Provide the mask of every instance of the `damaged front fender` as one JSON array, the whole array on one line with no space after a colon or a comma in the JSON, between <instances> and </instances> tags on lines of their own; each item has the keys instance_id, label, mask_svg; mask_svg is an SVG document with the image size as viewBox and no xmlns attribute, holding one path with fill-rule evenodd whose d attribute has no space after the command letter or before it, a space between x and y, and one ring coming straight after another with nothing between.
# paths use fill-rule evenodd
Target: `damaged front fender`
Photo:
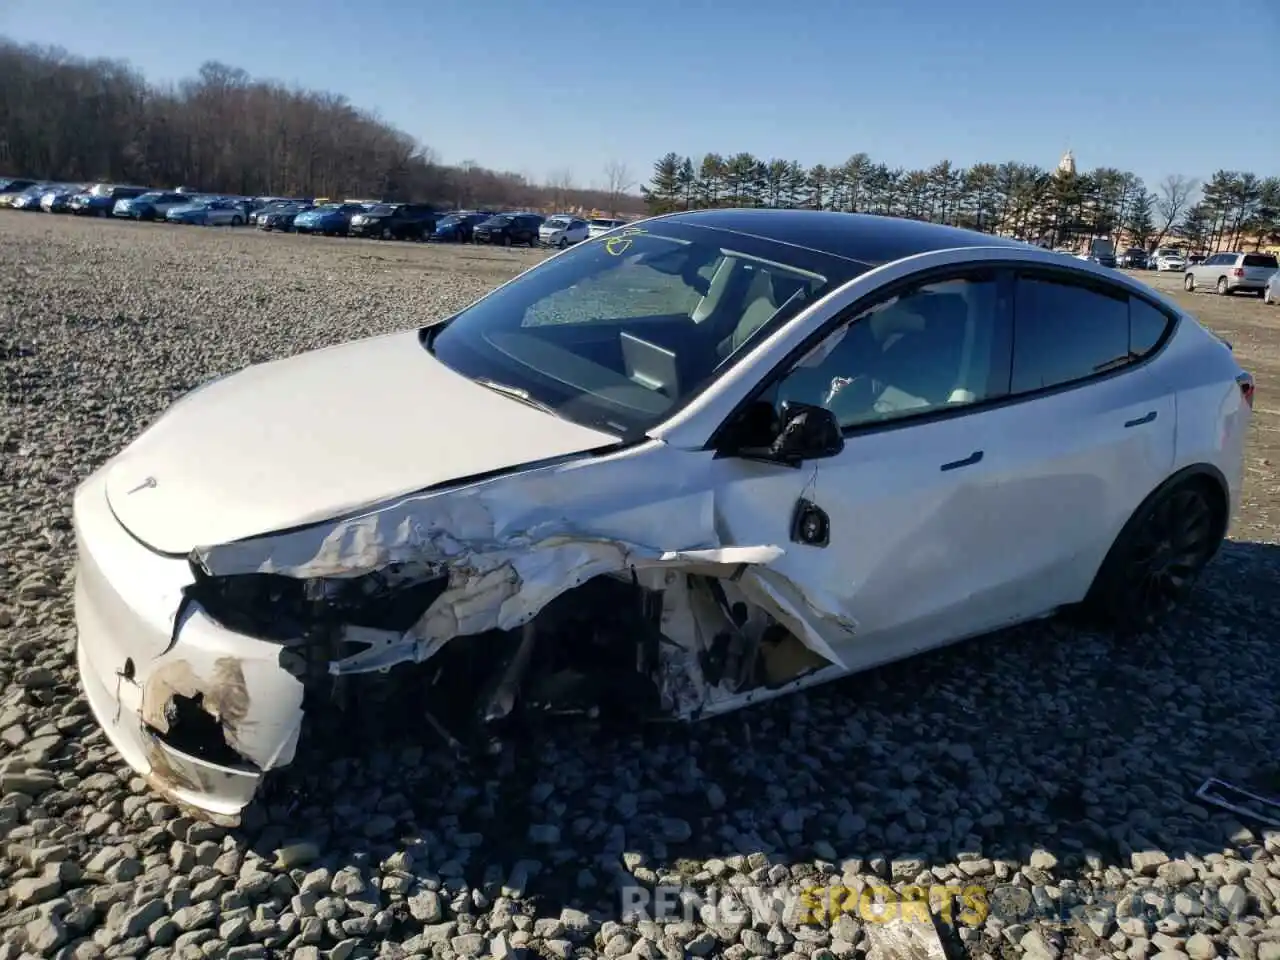
<instances>
[{"instance_id":1,"label":"damaged front fender","mask_svg":"<svg viewBox=\"0 0 1280 960\"><path fill-rule=\"evenodd\" d=\"M771 566L785 553L777 544L726 544L720 535L714 491L661 464L668 452L657 442L617 454L558 464L411 497L357 516L193 551L194 582L184 592L193 609L235 633L274 646L281 665L306 693L338 690L350 675L384 672L401 663L429 664L422 692L425 720L455 746L459 743L432 715L437 700L462 691L473 699L473 717L485 724L510 715L519 694L543 708L581 709L581 691L594 688L597 701L624 700L636 691L636 678L654 692L633 697L685 719L717 713L839 675L844 670L836 652L857 626ZM245 741L241 702L208 684L234 675L230 665L211 664L193 676L174 666L156 700L198 709L217 722L227 746L264 769L285 761L285 752L267 758ZM161 734L168 714L147 710ZM458 637L477 638L477 644L453 644Z\"/></svg>"},{"instance_id":2,"label":"damaged front fender","mask_svg":"<svg viewBox=\"0 0 1280 960\"><path fill-rule=\"evenodd\" d=\"M454 637L515 629L533 619L550 601L599 575L662 567L713 568L719 577L738 575L742 566L766 566L784 553L778 545L722 545L716 529L713 493L689 490L679 477L650 481L646 489L634 490L636 465L626 455L592 460L591 482L571 511L548 506L570 502L566 490L587 479L582 463L563 464L410 498L360 516L235 543L196 549L191 562L205 580L272 575L303 581L365 577L390 567L415 566L424 578L445 578L448 583L415 623L399 631L370 631L366 623L334 618L346 642L359 648L330 660L328 671L339 676L429 659Z\"/></svg>"}]
</instances>

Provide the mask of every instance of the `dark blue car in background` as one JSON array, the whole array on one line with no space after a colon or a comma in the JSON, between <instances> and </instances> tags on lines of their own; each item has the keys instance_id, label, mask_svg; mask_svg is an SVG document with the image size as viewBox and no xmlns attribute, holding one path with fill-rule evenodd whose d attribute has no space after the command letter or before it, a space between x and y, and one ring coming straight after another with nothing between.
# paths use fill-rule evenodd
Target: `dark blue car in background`
<instances>
[{"instance_id":1,"label":"dark blue car in background","mask_svg":"<svg viewBox=\"0 0 1280 960\"><path fill-rule=\"evenodd\" d=\"M68 205L71 212L76 215L105 217L110 216L117 200L135 198L147 192L146 188L129 186L116 186L104 183L96 185L89 189L71 197Z\"/></svg>"},{"instance_id":2,"label":"dark blue car in background","mask_svg":"<svg viewBox=\"0 0 1280 960\"><path fill-rule=\"evenodd\" d=\"M319 206L314 209L297 215L293 222L294 231L298 233L316 233L328 236L346 236L349 231L351 217L366 210L366 205L359 203L330 203Z\"/></svg>"},{"instance_id":3,"label":"dark blue car in background","mask_svg":"<svg viewBox=\"0 0 1280 960\"><path fill-rule=\"evenodd\" d=\"M431 239L442 242L471 242L473 238L473 231L475 226L490 218L492 214L488 212L455 212L443 216L437 223Z\"/></svg>"}]
</instances>

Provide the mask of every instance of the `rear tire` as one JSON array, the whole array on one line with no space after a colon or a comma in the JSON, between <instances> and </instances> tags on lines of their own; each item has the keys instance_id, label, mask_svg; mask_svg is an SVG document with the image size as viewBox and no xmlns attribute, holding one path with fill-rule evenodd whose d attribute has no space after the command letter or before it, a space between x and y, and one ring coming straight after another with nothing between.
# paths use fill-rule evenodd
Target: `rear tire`
<instances>
[{"instance_id":1,"label":"rear tire","mask_svg":"<svg viewBox=\"0 0 1280 960\"><path fill-rule=\"evenodd\" d=\"M1188 292L1193 292L1195 288L1195 284L1194 277L1190 274L1186 274L1184 277L1184 289Z\"/></svg>"},{"instance_id":2,"label":"rear tire","mask_svg":"<svg viewBox=\"0 0 1280 960\"><path fill-rule=\"evenodd\" d=\"M1226 505L1221 491L1210 477L1196 475L1162 485L1138 508L1121 531L1100 568L1083 606L1090 615L1122 635L1150 632L1186 599L1201 571L1217 552L1226 531Z\"/></svg>"},{"instance_id":3,"label":"rear tire","mask_svg":"<svg viewBox=\"0 0 1280 960\"><path fill-rule=\"evenodd\" d=\"M1221 296L1225 296L1229 294L1226 277L1222 277L1217 281L1216 290L1217 294Z\"/></svg>"},{"instance_id":4,"label":"rear tire","mask_svg":"<svg viewBox=\"0 0 1280 960\"><path fill-rule=\"evenodd\" d=\"M238 227L243 225L243 221L240 217L236 216L231 219L231 226Z\"/></svg>"},{"instance_id":5,"label":"rear tire","mask_svg":"<svg viewBox=\"0 0 1280 960\"><path fill-rule=\"evenodd\" d=\"M1269 305L1273 303L1270 285L1263 290L1262 294L1263 302Z\"/></svg>"}]
</instances>

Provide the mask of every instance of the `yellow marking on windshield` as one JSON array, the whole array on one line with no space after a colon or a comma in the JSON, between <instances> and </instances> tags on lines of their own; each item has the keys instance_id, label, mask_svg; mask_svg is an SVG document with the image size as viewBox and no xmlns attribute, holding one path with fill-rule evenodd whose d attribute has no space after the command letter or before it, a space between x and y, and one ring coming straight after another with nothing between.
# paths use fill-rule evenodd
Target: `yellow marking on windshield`
<instances>
[{"instance_id":1,"label":"yellow marking on windshield","mask_svg":"<svg viewBox=\"0 0 1280 960\"><path fill-rule=\"evenodd\" d=\"M608 253L614 256L621 256L632 246L632 237L648 233L643 228L633 227L623 228L621 233L607 238L604 244Z\"/></svg>"}]
</instances>

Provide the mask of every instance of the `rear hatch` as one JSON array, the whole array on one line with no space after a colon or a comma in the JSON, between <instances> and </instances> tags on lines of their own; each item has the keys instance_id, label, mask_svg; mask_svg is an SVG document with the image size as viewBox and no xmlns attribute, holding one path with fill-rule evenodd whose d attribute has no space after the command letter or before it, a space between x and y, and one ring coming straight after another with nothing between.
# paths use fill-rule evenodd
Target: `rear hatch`
<instances>
[{"instance_id":1,"label":"rear hatch","mask_svg":"<svg viewBox=\"0 0 1280 960\"><path fill-rule=\"evenodd\" d=\"M1268 279L1280 268L1280 263L1275 255L1265 254L1246 254L1243 258L1242 266L1244 279L1264 285Z\"/></svg>"}]
</instances>

